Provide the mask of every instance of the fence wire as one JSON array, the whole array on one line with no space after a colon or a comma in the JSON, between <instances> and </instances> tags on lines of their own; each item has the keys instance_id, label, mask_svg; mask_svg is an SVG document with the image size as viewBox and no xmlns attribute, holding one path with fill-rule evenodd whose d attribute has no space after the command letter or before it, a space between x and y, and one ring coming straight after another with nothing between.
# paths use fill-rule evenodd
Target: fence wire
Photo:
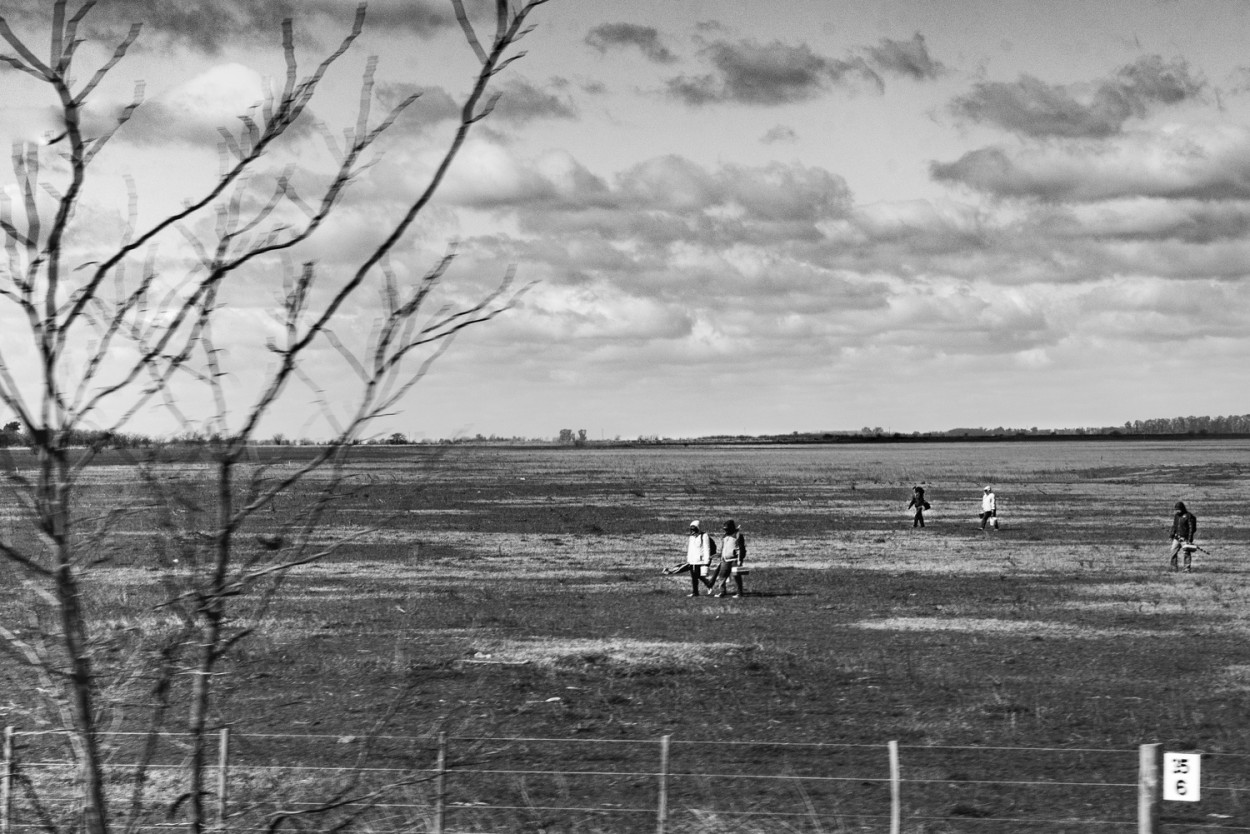
<instances>
[{"instance_id":1,"label":"fence wire","mask_svg":"<svg viewBox=\"0 0 1250 834\"><path fill-rule=\"evenodd\" d=\"M984 832L1010 825L1013 832L1134 830L1139 784L1137 749L928 745L895 745L902 766L891 776L886 745L752 741L495 737L314 734L232 733L225 773L210 761L210 791L224 775L219 824L231 832L265 831L278 815L304 813L322 806L331 795L348 801L324 817L301 822L300 831L341 830L346 825L373 832L463 833L544 829L549 832L715 831L828 830L828 822L844 832ZM48 822L69 821L76 808L71 765L51 754L57 731L14 731L17 752L5 772L10 805L3 834L48 829ZM186 824L168 819L188 755L175 736L163 739L155 761L144 765L124 759L147 733L108 733L113 808L130 809L133 776L142 771L152 788L136 809L133 831L166 831ZM1250 791L1246 753L1204 753L1201 803L1168 803L1163 831L1250 831L1243 795ZM333 765L273 760L275 756L318 751L321 759L348 749L350 764ZM899 800L899 818L890 814L893 799ZM556 759L559 767L533 766Z\"/></svg>"}]
</instances>

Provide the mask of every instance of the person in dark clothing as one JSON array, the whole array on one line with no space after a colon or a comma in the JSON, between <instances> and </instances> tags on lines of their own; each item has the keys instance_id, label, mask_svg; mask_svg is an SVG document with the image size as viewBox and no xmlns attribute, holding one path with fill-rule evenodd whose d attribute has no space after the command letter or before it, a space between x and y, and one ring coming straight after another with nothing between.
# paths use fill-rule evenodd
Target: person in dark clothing
<instances>
[{"instance_id":1,"label":"person in dark clothing","mask_svg":"<svg viewBox=\"0 0 1250 834\"><path fill-rule=\"evenodd\" d=\"M724 534L720 550L721 561L713 580L713 596L722 597L727 589L729 579L733 579L735 587L732 597L740 597L744 592L742 577L746 555L746 543L745 538L734 520L730 518L723 526Z\"/></svg>"},{"instance_id":2,"label":"person in dark clothing","mask_svg":"<svg viewBox=\"0 0 1250 834\"><path fill-rule=\"evenodd\" d=\"M930 508L930 504L925 499L924 489L918 485L913 488L913 492L911 500L908 505L908 509L914 508L913 527L918 527L923 528L925 524L923 513Z\"/></svg>"},{"instance_id":3,"label":"person in dark clothing","mask_svg":"<svg viewBox=\"0 0 1250 834\"><path fill-rule=\"evenodd\" d=\"M1184 572L1191 572L1192 553L1197 549L1193 543L1197 528L1197 518L1187 510L1183 501L1177 501L1174 507L1174 514L1170 534L1171 543L1170 552L1170 566L1172 571L1178 571L1178 555L1183 553Z\"/></svg>"}]
</instances>

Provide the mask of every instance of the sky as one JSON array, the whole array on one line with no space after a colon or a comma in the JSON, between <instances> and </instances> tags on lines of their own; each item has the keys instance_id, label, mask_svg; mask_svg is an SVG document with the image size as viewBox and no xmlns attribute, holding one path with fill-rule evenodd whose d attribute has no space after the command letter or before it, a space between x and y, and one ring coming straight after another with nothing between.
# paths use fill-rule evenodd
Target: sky
<instances>
[{"instance_id":1,"label":"sky","mask_svg":"<svg viewBox=\"0 0 1250 834\"><path fill-rule=\"evenodd\" d=\"M1159 416L1245 414L1250 298L1250 9L1242 0L1071 0L773 0L551 0L533 13L520 57L496 78L497 108L476 126L439 194L390 263L401 282L415 280L454 245L457 254L439 298L461 304L489 291L512 266L523 293L501 317L463 332L374 433L429 438L481 435L551 437L568 427L598 439L853 430L922 431L974 426L1040 428L1116 425ZM315 65L350 28L354 2L217 0L189 6L140 0L103 0L84 21L83 74L101 63L132 22L144 24L138 43L96 91L89 114L106 126L143 85L143 104L96 160L78 237L85 263L125 225L128 180L135 183L140 226L202 191L217 172L219 140L283 73L280 20L293 16L301 69ZM432 169L472 78L475 62L450 9L441 0L374 0L361 37L327 75L307 118L271 162L312 178L330 158L314 121L336 135L355 124L365 62L377 56L374 116L411 91L423 93L386 136L316 243L300 252L331 276L349 268ZM282 270L260 269L232 294L213 345L232 362L224 390L242 413L266 364ZM288 389L265 430L310 437L327 431L324 406L352 403L356 375L326 347L303 385ZM43 143L56 132L47 92L14 70L0 70L1 140ZM48 3L23 0L2 7L13 30L44 44ZM377 293L344 309L342 340L369 335ZM20 358L13 309L0 306L0 348ZM167 431L155 406L135 415L138 430ZM151 257L176 265L176 246Z\"/></svg>"}]
</instances>

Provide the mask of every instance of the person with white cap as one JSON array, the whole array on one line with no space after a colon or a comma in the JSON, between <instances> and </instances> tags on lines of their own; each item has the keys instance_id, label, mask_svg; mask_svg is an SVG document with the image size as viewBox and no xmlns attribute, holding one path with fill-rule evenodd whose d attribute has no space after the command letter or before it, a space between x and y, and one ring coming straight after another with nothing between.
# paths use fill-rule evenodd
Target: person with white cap
<instances>
[{"instance_id":1,"label":"person with white cap","mask_svg":"<svg viewBox=\"0 0 1250 834\"><path fill-rule=\"evenodd\" d=\"M740 597L744 592L742 577L746 555L746 540L734 519L728 519L723 526L724 535L721 547L721 562L713 579L713 596L720 597L727 591L730 578L734 580L735 588L732 597Z\"/></svg>"},{"instance_id":2,"label":"person with white cap","mask_svg":"<svg viewBox=\"0 0 1250 834\"><path fill-rule=\"evenodd\" d=\"M996 497L990 485L984 487L982 499L982 504L980 516L980 530L985 531L987 523L993 518L992 526L997 528L996 511Z\"/></svg>"},{"instance_id":3,"label":"person with white cap","mask_svg":"<svg viewBox=\"0 0 1250 834\"><path fill-rule=\"evenodd\" d=\"M712 582L705 574L717 550L714 539L708 534L702 532L699 520L693 520L690 525L688 533L685 563L664 571L668 574L688 572L691 577L691 591L687 596L694 597L700 596L700 584L710 589Z\"/></svg>"}]
</instances>

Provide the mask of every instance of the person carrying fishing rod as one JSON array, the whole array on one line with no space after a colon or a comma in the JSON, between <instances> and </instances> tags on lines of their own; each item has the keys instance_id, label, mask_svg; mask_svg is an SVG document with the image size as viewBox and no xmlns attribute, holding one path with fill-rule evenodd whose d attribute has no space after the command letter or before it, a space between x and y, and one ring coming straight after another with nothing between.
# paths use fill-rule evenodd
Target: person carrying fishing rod
<instances>
[{"instance_id":1,"label":"person carrying fishing rod","mask_svg":"<svg viewBox=\"0 0 1250 834\"><path fill-rule=\"evenodd\" d=\"M1183 553L1184 572L1192 572L1192 553L1200 548L1193 543L1198 524L1196 516L1188 511L1183 501L1177 501L1174 507L1174 514L1170 534L1171 543L1170 552L1170 565L1171 571L1175 572L1179 570L1178 561L1178 555Z\"/></svg>"},{"instance_id":2,"label":"person carrying fishing rod","mask_svg":"<svg viewBox=\"0 0 1250 834\"><path fill-rule=\"evenodd\" d=\"M699 520L691 521L689 529L686 550L686 562L662 570L665 575L672 575L685 572L689 573L691 580L691 592L686 596L693 597L700 597L700 586L711 588L712 580L706 576L712 557L717 554L717 546L713 536L701 531Z\"/></svg>"}]
</instances>

